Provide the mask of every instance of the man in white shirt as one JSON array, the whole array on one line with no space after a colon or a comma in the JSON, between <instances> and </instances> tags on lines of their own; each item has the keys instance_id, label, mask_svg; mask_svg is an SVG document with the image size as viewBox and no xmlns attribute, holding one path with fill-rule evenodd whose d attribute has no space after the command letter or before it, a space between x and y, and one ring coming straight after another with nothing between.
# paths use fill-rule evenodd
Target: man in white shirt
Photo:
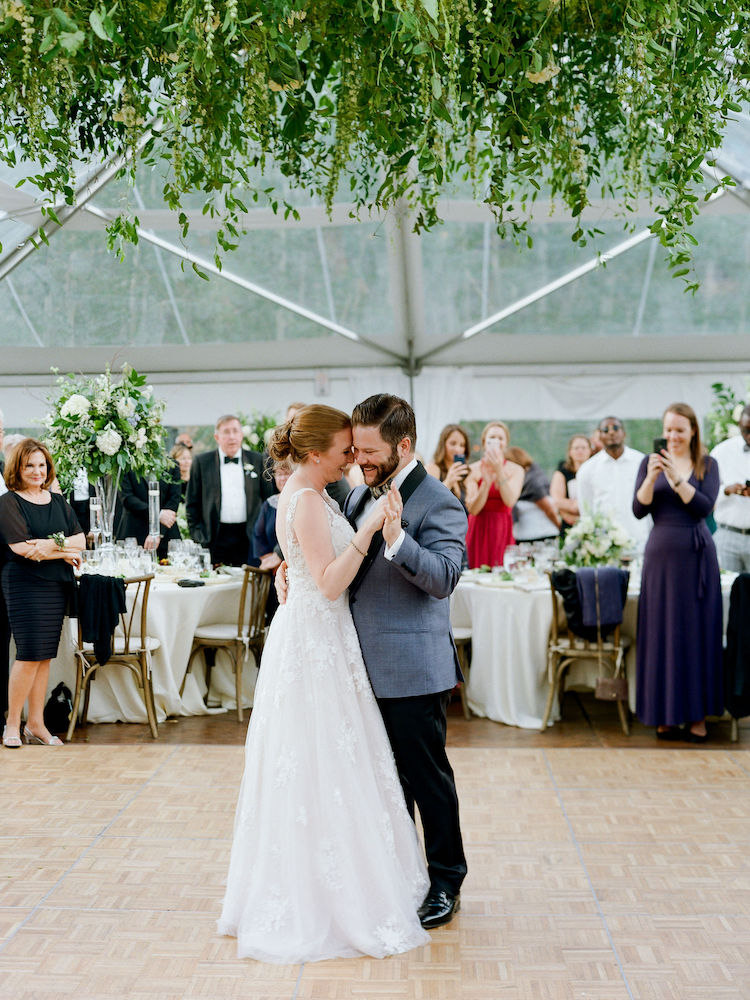
<instances>
[{"instance_id":1,"label":"man in white shirt","mask_svg":"<svg viewBox=\"0 0 750 1000\"><path fill-rule=\"evenodd\" d=\"M739 417L739 434L730 437L716 446L711 453L719 466L720 486L714 511L717 528L714 538L721 568L735 572L750 572L750 480L750 406L746 406Z\"/></svg>"},{"instance_id":2,"label":"man in white shirt","mask_svg":"<svg viewBox=\"0 0 750 1000\"><path fill-rule=\"evenodd\" d=\"M591 511L601 511L609 514L630 536L639 550L643 550L652 524L650 516L641 520L635 518L632 507L637 473L644 455L639 451L625 446L626 430L622 420L610 415L599 422L598 430L603 448L580 467L576 476L578 504L583 514L586 507Z\"/></svg>"},{"instance_id":3,"label":"man in white shirt","mask_svg":"<svg viewBox=\"0 0 750 1000\"><path fill-rule=\"evenodd\" d=\"M233 415L224 415L216 421L214 436L218 446L216 450L195 456L191 469L186 496L186 514L191 537L202 545L209 547L213 563L240 566L247 561L251 550L252 533L262 502L276 491L271 478L263 476L263 459L260 453L242 448L242 429L239 419Z\"/></svg>"}]
</instances>

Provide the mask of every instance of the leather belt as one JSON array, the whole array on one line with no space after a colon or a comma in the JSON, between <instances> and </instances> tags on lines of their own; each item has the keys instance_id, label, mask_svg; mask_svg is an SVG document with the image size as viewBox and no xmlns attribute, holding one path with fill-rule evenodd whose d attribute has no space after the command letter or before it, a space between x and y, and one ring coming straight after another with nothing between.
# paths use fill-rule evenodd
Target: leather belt
<instances>
[{"instance_id":1,"label":"leather belt","mask_svg":"<svg viewBox=\"0 0 750 1000\"><path fill-rule=\"evenodd\" d=\"M744 535L750 535L750 528L742 528L720 523L717 522L717 528L736 533Z\"/></svg>"}]
</instances>

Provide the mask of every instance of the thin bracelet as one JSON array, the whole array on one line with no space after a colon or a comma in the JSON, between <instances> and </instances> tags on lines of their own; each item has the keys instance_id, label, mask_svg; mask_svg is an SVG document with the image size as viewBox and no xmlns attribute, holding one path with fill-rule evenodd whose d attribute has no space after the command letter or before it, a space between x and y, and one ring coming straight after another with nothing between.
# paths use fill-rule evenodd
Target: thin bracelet
<instances>
[{"instance_id":1,"label":"thin bracelet","mask_svg":"<svg viewBox=\"0 0 750 1000\"><path fill-rule=\"evenodd\" d=\"M355 550L355 551L359 553L363 558L366 557L366 552L364 552L360 549L358 547L354 542L353 540L349 543Z\"/></svg>"}]
</instances>

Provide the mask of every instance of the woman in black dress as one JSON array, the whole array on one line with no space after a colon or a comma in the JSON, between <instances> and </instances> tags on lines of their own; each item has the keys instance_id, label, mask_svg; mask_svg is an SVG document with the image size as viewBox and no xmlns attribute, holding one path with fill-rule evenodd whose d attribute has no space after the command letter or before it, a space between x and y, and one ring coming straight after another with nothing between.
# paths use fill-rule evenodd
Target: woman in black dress
<instances>
[{"instance_id":1,"label":"woman in black dress","mask_svg":"<svg viewBox=\"0 0 750 1000\"><path fill-rule=\"evenodd\" d=\"M562 521L561 534L578 521L580 512L576 496L576 474L581 465L591 457L592 451L588 438L582 434L576 434L571 437L568 443L565 460L559 464L551 479L550 494L557 507Z\"/></svg>"},{"instance_id":2,"label":"woman in black dress","mask_svg":"<svg viewBox=\"0 0 750 1000\"><path fill-rule=\"evenodd\" d=\"M43 717L50 661L56 655L68 600L74 585L73 566L78 564L86 542L72 509L62 496L48 490L55 478L53 462L45 446L35 439L26 438L15 447L6 465L5 478L9 492L0 497L0 539L5 549L1 581L16 647L16 658L9 677L7 722L3 731L3 745L9 748L21 747L20 726L22 709L28 698L28 717L24 735L27 743L61 746L61 741L47 730Z\"/></svg>"}]
</instances>

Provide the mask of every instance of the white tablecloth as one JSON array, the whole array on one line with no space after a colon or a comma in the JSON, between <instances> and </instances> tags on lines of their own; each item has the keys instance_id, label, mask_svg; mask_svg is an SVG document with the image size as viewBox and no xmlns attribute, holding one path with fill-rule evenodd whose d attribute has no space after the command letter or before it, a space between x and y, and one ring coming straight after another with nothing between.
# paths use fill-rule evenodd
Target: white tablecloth
<instances>
[{"instance_id":1,"label":"white tablecloth","mask_svg":"<svg viewBox=\"0 0 750 1000\"><path fill-rule=\"evenodd\" d=\"M158 722L169 716L196 715L236 708L235 686L229 658L220 652L212 672L209 704L217 707L207 708L203 699L205 692L205 675L202 656L196 656L182 698L179 692L185 672L195 630L200 624L236 624L241 579L228 578L227 582L196 588L181 588L175 583L157 579L152 585L149 599L148 620L149 634L161 642L152 655L152 678ZM132 671L121 665L113 664L99 669L91 683L91 694L88 717L91 722L147 722L145 705ZM76 622L72 620L64 629L57 658L51 664L50 689L62 680L74 691L75 683L75 663L74 650ZM251 706L257 670L251 653L243 673L243 707Z\"/></svg>"},{"instance_id":2,"label":"white tablecloth","mask_svg":"<svg viewBox=\"0 0 750 1000\"><path fill-rule=\"evenodd\" d=\"M453 626L469 627L472 631L472 653L470 679L466 692L469 706L476 715L523 728L540 728L549 688L546 671L547 645L552 616L552 604L549 586L546 579L524 591L510 584L477 583L475 579L463 577L450 600ZM630 708L635 709L635 641L637 622L638 590L636 586L629 594L624 611L622 635L631 638L631 646L626 657L626 671L629 683ZM588 660L573 664L566 675L565 689L593 689L598 673L598 663ZM732 576L722 575L725 628ZM559 719L559 710L556 705L551 719Z\"/></svg>"}]
</instances>

